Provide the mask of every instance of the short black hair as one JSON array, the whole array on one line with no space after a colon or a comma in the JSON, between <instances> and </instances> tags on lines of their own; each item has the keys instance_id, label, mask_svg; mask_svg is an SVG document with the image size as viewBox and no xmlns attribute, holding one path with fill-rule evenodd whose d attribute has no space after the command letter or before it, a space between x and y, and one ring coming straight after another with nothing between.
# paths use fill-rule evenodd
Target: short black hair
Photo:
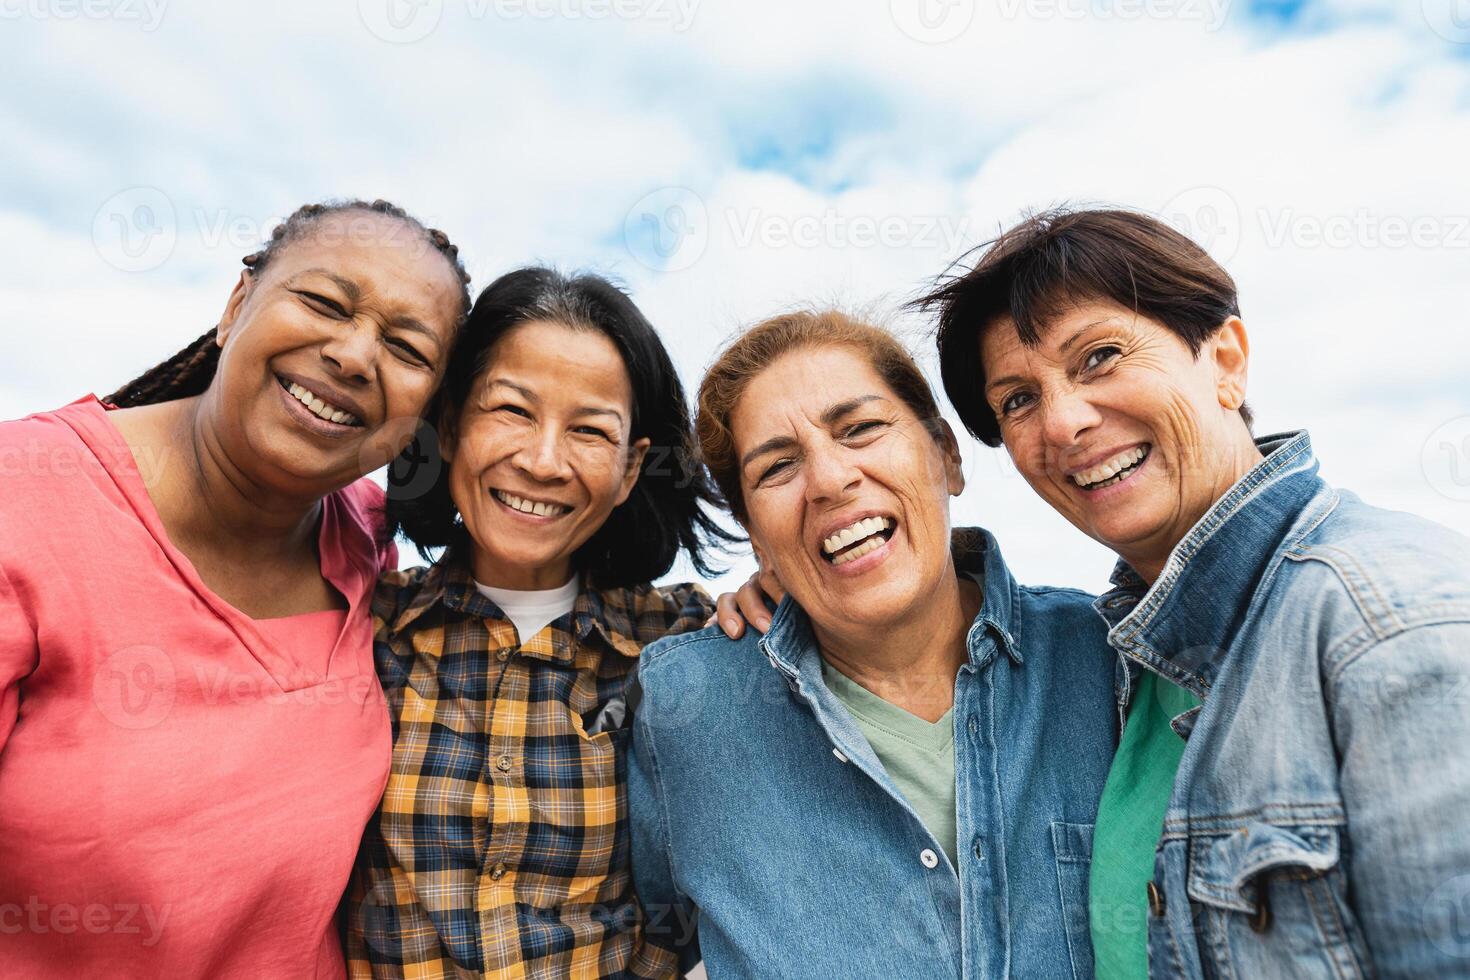
<instances>
[{"instance_id":1,"label":"short black hair","mask_svg":"<svg viewBox=\"0 0 1470 980\"><path fill-rule=\"evenodd\" d=\"M569 276L545 267L525 267L501 276L482 290L451 350L446 375L427 418L451 428L456 422L497 341L518 325L538 320L602 332L616 345L629 376L633 395L631 440L647 437L651 442L632 493L574 555L572 562L594 588L626 587L650 582L668 571L681 550L687 551L696 570L710 578L721 572L706 559L706 551L739 540L705 511L722 507L721 497L693 452L691 417L679 376L656 330L627 294L605 278L588 272ZM439 454L438 442L425 427L389 470L385 538L401 533L430 561L432 549L446 548L439 561L468 554L469 536L449 491L449 469ZM423 472L434 473L433 483L424 491Z\"/></svg>"},{"instance_id":2,"label":"short black hair","mask_svg":"<svg viewBox=\"0 0 1470 980\"><path fill-rule=\"evenodd\" d=\"M983 253L971 270L946 278L913 305L938 312L937 343L943 388L969 432L992 448L1003 443L999 424L985 397L985 374L980 352L981 333L999 318L1010 317L1023 344L1036 347L1046 322L1077 303L1107 300L1158 322L1180 336L1195 355L1228 318L1240 315L1235 283L1228 273L1194 242L1163 221L1139 212L1112 208L1058 209L1033 214L978 249ZM1249 407L1241 405L1240 412L1248 427L1253 420Z\"/></svg>"}]
</instances>

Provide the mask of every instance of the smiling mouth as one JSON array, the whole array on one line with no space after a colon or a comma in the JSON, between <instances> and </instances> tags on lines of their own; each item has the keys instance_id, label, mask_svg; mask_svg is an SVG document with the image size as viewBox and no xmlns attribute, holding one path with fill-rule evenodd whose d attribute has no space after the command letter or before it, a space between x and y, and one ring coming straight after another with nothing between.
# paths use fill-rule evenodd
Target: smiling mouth
<instances>
[{"instance_id":1,"label":"smiling mouth","mask_svg":"<svg viewBox=\"0 0 1470 980\"><path fill-rule=\"evenodd\" d=\"M840 566L863 556L879 548L891 538L896 529L896 522L889 518L877 516L861 520L833 534L822 542L822 554L831 565Z\"/></svg>"},{"instance_id":2,"label":"smiling mouth","mask_svg":"<svg viewBox=\"0 0 1470 980\"><path fill-rule=\"evenodd\" d=\"M352 414L319 398L300 385L277 376L278 384L309 411L325 422L349 428L354 427L362 427L362 421Z\"/></svg>"},{"instance_id":3,"label":"smiling mouth","mask_svg":"<svg viewBox=\"0 0 1470 980\"><path fill-rule=\"evenodd\" d=\"M497 489L492 489L491 493L498 502L511 509L528 515L551 518L558 518L571 512L572 507L554 502L536 501Z\"/></svg>"},{"instance_id":4,"label":"smiling mouth","mask_svg":"<svg viewBox=\"0 0 1470 980\"><path fill-rule=\"evenodd\" d=\"M1152 448L1150 444L1144 444L1124 451L1088 470L1068 477L1071 481L1082 489L1090 491L1107 488L1125 480L1135 472L1150 456Z\"/></svg>"}]
</instances>

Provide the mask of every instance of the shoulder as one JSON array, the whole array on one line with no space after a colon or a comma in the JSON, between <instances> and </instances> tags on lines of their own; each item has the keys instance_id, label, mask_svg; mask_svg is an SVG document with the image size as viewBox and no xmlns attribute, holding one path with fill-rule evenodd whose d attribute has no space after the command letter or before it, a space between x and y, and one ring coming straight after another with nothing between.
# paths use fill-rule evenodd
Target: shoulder
<instances>
[{"instance_id":1,"label":"shoulder","mask_svg":"<svg viewBox=\"0 0 1470 980\"><path fill-rule=\"evenodd\" d=\"M334 492L331 496L337 500L343 508L360 526L372 530L379 526L386 501L386 496L382 488L369 477L364 477Z\"/></svg>"},{"instance_id":2,"label":"shoulder","mask_svg":"<svg viewBox=\"0 0 1470 980\"><path fill-rule=\"evenodd\" d=\"M1382 509L1365 504L1354 494L1342 492L1335 508L1286 549L1284 556L1293 566L1286 580L1302 590L1326 597L1332 591L1340 593L1373 632L1382 636L1423 623L1470 616L1470 540L1450 529L1412 514Z\"/></svg>"},{"instance_id":3,"label":"shoulder","mask_svg":"<svg viewBox=\"0 0 1470 980\"><path fill-rule=\"evenodd\" d=\"M602 590L599 594L602 601L602 615L609 628L633 641L642 647L668 636L687 634L702 628L714 609L714 604L702 587L694 583L678 583L666 585L643 584L631 587Z\"/></svg>"},{"instance_id":4,"label":"shoulder","mask_svg":"<svg viewBox=\"0 0 1470 980\"><path fill-rule=\"evenodd\" d=\"M760 648L760 633L748 628L740 640L732 640L716 625L677 635L666 635L645 647L640 658L639 675L644 678L677 672L682 677L711 677L747 669L753 664L767 664L764 652Z\"/></svg>"},{"instance_id":5,"label":"shoulder","mask_svg":"<svg viewBox=\"0 0 1470 980\"><path fill-rule=\"evenodd\" d=\"M378 579L372 602L372 613L376 635L383 637L389 634L398 617L413 601L422 589L431 566L420 566L407 569L396 569L385 572Z\"/></svg>"}]
</instances>

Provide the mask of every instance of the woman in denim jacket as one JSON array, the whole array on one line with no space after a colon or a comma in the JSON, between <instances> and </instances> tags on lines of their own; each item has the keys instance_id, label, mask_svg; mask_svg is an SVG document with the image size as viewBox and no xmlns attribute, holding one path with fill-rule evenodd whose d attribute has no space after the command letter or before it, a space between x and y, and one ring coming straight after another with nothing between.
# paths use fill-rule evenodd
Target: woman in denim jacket
<instances>
[{"instance_id":1,"label":"woman in denim jacket","mask_svg":"<svg viewBox=\"0 0 1470 980\"><path fill-rule=\"evenodd\" d=\"M765 322L737 339L708 372L700 388L698 430L703 457L762 561L790 590L765 634L733 642L713 628L650 644L640 661L629 788L636 884L650 941L678 949L686 967L702 955L711 978L1090 977L1086 913L1087 859L1096 807L1115 744L1114 655L1085 592L1018 586L987 531L950 532L947 500L964 486L957 445L920 371L891 335L837 313L794 313Z\"/></svg>"},{"instance_id":2,"label":"woman in denim jacket","mask_svg":"<svg viewBox=\"0 0 1470 980\"><path fill-rule=\"evenodd\" d=\"M1076 527L1119 554L1113 590L1096 602L1119 654L1118 703L1127 723L1097 820L1091 876L1091 921L1100 975L1205 978L1470 977L1470 682L1470 541L1408 514L1378 510L1323 481L1305 431L1253 439L1244 401L1249 348L1231 277L1194 244L1155 219L1123 211L1084 210L1037 215L1001 236L970 271L943 284L925 300L939 312L944 387L970 431L988 445L1004 445L1031 486Z\"/></svg>"}]
</instances>

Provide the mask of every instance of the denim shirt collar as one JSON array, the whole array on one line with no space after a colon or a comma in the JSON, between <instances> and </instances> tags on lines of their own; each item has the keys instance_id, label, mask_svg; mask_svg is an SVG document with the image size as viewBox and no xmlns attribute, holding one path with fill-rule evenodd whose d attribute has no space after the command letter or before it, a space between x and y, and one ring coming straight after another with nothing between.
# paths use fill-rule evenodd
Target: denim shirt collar
<instances>
[{"instance_id":1,"label":"denim shirt collar","mask_svg":"<svg viewBox=\"0 0 1470 980\"><path fill-rule=\"evenodd\" d=\"M1305 429L1256 439L1264 458L1226 492L1175 547L1152 588L1127 563L1120 561L1112 574L1113 589L1099 597L1093 605L1110 626L1109 643L1132 662L1152 670L1204 699L1219 672L1221 660L1247 614L1262 576L1279 555L1307 507L1325 487Z\"/></svg>"},{"instance_id":2,"label":"denim shirt collar","mask_svg":"<svg viewBox=\"0 0 1470 980\"><path fill-rule=\"evenodd\" d=\"M995 537L982 527L954 529L951 548L954 565L959 574L972 578L982 590L982 606L967 634L967 648L970 665L975 669L983 668L994 658L997 646L1016 664L1022 663L1022 653L1016 641L1014 616L1016 583L1002 557ZM761 645L767 657L794 687L799 677L820 675L820 653L809 618L788 594L779 605ZM995 643L983 642L987 636L994 637Z\"/></svg>"}]
</instances>

